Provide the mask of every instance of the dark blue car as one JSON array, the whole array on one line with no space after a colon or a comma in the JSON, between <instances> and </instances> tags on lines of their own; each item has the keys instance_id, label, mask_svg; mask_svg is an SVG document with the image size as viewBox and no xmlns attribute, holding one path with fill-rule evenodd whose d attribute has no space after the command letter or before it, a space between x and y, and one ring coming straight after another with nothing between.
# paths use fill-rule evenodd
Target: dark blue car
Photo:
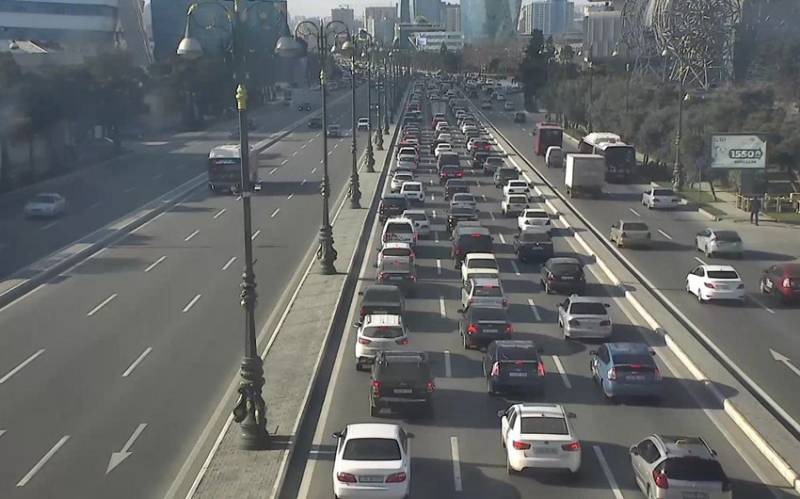
<instances>
[{"instance_id":1,"label":"dark blue car","mask_svg":"<svg viewBox=\"0 0 800 499\"><path fill-rule=\"evenodd\" d=\"M639 397L660 400L662 396L662 376L653 357L654 353L647 344L629 342L603 343L598 350L590 352L591 356L590 367L592 376L608 399L613 399L617 397Z\"/></svg>"}]
</instances>

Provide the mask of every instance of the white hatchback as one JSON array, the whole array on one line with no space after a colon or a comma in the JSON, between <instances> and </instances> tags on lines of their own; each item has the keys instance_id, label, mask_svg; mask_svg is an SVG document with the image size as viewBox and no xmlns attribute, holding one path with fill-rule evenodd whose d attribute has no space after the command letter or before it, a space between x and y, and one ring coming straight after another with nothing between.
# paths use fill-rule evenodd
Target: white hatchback
<instances>
[{"instance_id":1,"label":"white hatchback","mask_svg":"<svg viewBox=\"0 0 800 499\"><path fill-rule=\"evenodd\" d=\"M506 451L506 467L509 474L522 471L528 468L541 469L567 469L571 475L577 474L581 466L581 444L576 436L570 420L575 416L571 413L566 413L561 405L555 404L524 403L513 405L506 410L499 411L497 416L501 418L501 442Z\"/></svg>"},{"instance_id":2,"label":"white hatchback","mask_svg":"<svg viewBox=\"0 0 800 499\"><path fill-rule=\"evenodd\" d=\"M739 274L732 266L724 265L699 265L689 272L686 279L686 291L695 295L700 303L710 300L737 300L744 303L746 293L744 284Z\"/></svg>"},{"instance_id":3,"label":"white hatchback","mask_svg":"<svg viewBox=\"0 0 800 499\"><path fill-rule=\"evenodd\" d=\"M461 271L462 282L466 282L468 279L468 273L470 270L483 269L487 269L496 273L499 272L499 267L495 255L492 253L468 253L462 262Z\"/></svg>"},{"instance_id":4,"label":"white hatchback","mask_svg":"<svg viewBox=\"0 0 800 499\"><path fill-rule=\"evenodd\" d=\"M411 476L411 457L409 451L408 439L414 436L404 431L399 425L392 424L362 423L348 425L345 429L332 435L337 441L335 459L333 469L333 486L334 496L341 499L350 498L404 499L409 495Z\"/></svg>"}]
</instances>

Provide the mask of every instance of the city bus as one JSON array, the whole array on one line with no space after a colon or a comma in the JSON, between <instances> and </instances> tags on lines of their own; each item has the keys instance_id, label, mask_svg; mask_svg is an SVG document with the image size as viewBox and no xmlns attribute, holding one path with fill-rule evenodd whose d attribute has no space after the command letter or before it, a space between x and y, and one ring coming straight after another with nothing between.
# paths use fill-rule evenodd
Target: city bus
<instances>
[{"instance_id":1,"label":"city bus","mask_svg":"<svg viewBox=\"0 0 800 499\"><path fill-rule=\"evenodd\" d=\"M534 134L534 150L537 155L544 156L548 147L553 146L563 147L563 129L558 123L538 122Z\"/></svg>"},{"instance_id":2,"label":"city bus","mask_svg":"<svg viewBox=\"0 0 800 499\"><path fill-rule=\"evenodd\" d=\"M208 187L211 192L220 193L226 192L231 193L238 192L241 187L241 165L240 146L236 143L212 147L208 157ZM258 167L256 155L251 148L249 163L250 177L254 190L261 190L258 181Z\"/></svg>"},{"instance_id":3,"label":"city bus","mask_svg":"<svg viewBox=\"0 0 800 499\"><path fill-rule=\"evenodd\" d=\"M579 152L589 154L597 154L603 156L606 162L606 181L627 182L633 178L636 166L636 158L634 146L624 143L619 135L607 132L594 132L585 136L578 145Z\"/></svg>"}]
</instances>

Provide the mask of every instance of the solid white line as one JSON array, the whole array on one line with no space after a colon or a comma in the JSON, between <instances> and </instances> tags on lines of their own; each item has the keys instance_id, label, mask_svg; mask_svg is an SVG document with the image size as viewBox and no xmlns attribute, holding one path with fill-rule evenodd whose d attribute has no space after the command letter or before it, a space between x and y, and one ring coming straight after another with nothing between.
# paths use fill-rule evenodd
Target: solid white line
<instances>
[{"instance_id":1,"label":"solid white line","mask_svg":"<svg viewBox=\"0 0 800 499\"><path fill-rule=\"evenodd\" d=\"M1 378L0 379L0 384L2 384L34 360L39 356L46 350L40 349L25 360Z\"/></svg>"},{"instance_id":2,"label":"solid white line","mask_svg":"<svg viewBox=\"0 0 800 499\"><path fill-rule=\"evenodd\" d=\"M631 208L629 208L629 211L635 215L635 216L639 217L641 216L638 212Z\"/></svg>"},{"instance_id":3,"label":"solid white line","mask_svg":"<svg viewBox=\"0 0 800 499\"><path fill-rule=\"evenodd\" d=\"M241 201L242 197L241 195L240 195L236 197L236 201Z\"/></svg>"},{"instance_id":4,"label":"solid white line","mask_svg":"<svg viewBox=\"0 0 800 499\"><path fill-rule=\"evenodd\" d=\"M708 265L703 260L698 257L694 257L694 259L700 263L702 265Z\"/></svg>"},{"instance_id":5,"label":"solid white line","mask_svg":"<svg viewBox=\"0 0 800 499\"><path fill-rule=\"evenodd\" d=\"M572 387L571 382L570 382L562 364L558 355L553 355L552 357L558 371L566 388L571 389Z\"/></svg>"},{"instance_id":6,"label":"solid white line","mask_svg":"<svg viewBox=\"0 0 800 499\"><path fill-rule=\"evenodd\" d=\"M515 275L519 276L521 275L518 267L515 261L513 260L511 260L511 264L514 271Z\"/></svg>"},{"instance_id":7,"label":"solid white line","mask_svg":"<svg viewBox=\"0 0 800 499\"><path fill-rule=\"evenodd\" d=\"M439 304L440 314L442 318L446 318L446 311L444 297L440 297L439 300Z\"/></svg>"},{"instance_id":8,"label":"solid white line","mask_svg":"<svg viewBox=\"0 0 800 499\"><path fill-rule=\"evenodd\" d=\"M274 218L280 211L280 208L276 208L272 214L271 213L270 218Z\"/></svg>"},{"instance_id":9,"label":"solid white line","mask_svg":"<svg viewBox=\"0 0 800 499\"><path fill-rule=\"evenodd\" d=\"M528 303L533 312L535 316L537 321L541 321L541 317L537 307L533 299L528 298Z\"/></svg>"},{"instance_id":10,"label":"solid white line","mask_svg":"<svg viewBox=\"0 0 800 499\"><path fill-rule=\"evenodd\" d=\"M0 436L1 438L3 434L6 433L6 430L0 430Z\"/></svg>"},{"instance_id":11,"label":"solid white line","mask_svg":"<svg viewBox=\"0 0 800 499\"><path fill-rule=\"evenodd\" d=\"M317 167L314 167L311 171L312 176L317 170Z\"/></svg>"},{"instance_id":12,"label":"solid white line","mask_svg":"<svg viewBox=\"0 0 800 499\"><path fill-rule=\"evenodd\" d=\"M668 234L664 231L660 229L657 230L657 231L668 240L672 240L673 238Z\"/></svg>"},{"instance_id":13,"label":"solid white line","mask_svg":"<svg viewBox=\"0 0 800 499\"><path fill-rule=\"evenodd\" d=\"M183 308L182 312L186 313L187 312L194 306L201 297L203 295L199 294L198 294Z\"/></svg>"},{"instance_id":14,"label":"solid white line","mask_svg":"<svg viewBox=\"0 0 800 499\"><path fill-rule=\"evenodd\" d=\"M269 172L269 175L272 175L279 169L277 168L278 167L274 168Z\"/></svg>"},{"instance_id":15,"label":"solid white line","mask_svg":"<svg viewBox=\"0 0 800 499\"><path fill-rule=\"evenodd\" d=\"M281 163L282 166L286 164L287 162L288 164L288 159L284 159Z\"/></svg>"},{"instance_id":16,"label":"solid white line","mask_svg":"<svg viewBox=\"0 0 800 499\"><path fill-rule=\"evenodd\" d=\"M230 266L237 258L237 257L233 256L235 257L231 257L227 262L221 269L222 271L227 270Z\"/></svg>"},{"instance_id":17,"label":"solid white line","mask_svg":"<svg viewBox=\"0 0 800 499\"><path fill-rule=\"evenodd\" d=\"M442 270L441 269L441 261L442 260L438 259L436 261L437 274L441 274Z\"/></svg>"},{"instance_id":18,"label":"solid white line","mask_svg":"<svg viewBox=\"0 0 800 499\"><path fill-rule=\"evenodd\" d=\"M502 244L506 244L506 241L503 234L499 234L499 238Z\"/></svg>"},{"instance_id":19,"label":"solid white line","mask_svg":"<svg viewBox=\"0 0 800 499\"><path fill-rule=\"evenodd\" d=\"M457 437L453 436L450 438L451 450L451 454L453 465L453 474L455 491L460 492L463 490L461 477L460 458L459 452L458 441Z\"/></svg>"},{"instance_id":20,"label":"solid white line","mask_svg":"<svg viewBox=\"0 0 800 499\"><path fill-rule=\"evenodd\" d=\"M162 256L144 270L145 274L154 268L166 259L166 256Z\"/></svg>"},{"instance_id":21,"label":"solid white line","mask_svg":"<svg viewBox=\"0 0 800 499\"><path fill-rule=\"evenodd\" d=\"M16 484L16 487L24 487L34 476L47 462L66 442L70 437L69 435L65 435L50 449L28 473Z\"/></svg>"},{"instance_id":22,"label":"solid white line","mask_svg":"<svg viewBox=\"0 0 800 499\"><path fill-rule=\"evenodd\" d=\"M451 358L449 349L444 351L445 367L445 376L448 377L452 377Z\"/></svg>"},{"instance_id":23,"label":"solid white line","mask_svg":"<svg viewBox=\"0 0 800 499\"><path fill-rule=\"evenodd\" d=\"M227 210L223 208L219 211L213 216L214 219L218 219L221 215L225 213Z\"/></svg>"},{"instance_id":24,"label":"solid white line","mask_svg":"<svg viewBox=\"0 0 800 499\"><path fill-rule=\"evenodd\" d=\"M122 377L126 377L130 375L130 374L147 355L152 351L152 347L147 347L127 369L123 372Z\"/></svg>"},{"instance_id":25,"label":"solid white line","mask_svg":"<svg viewBox=\"0 0 800 499\"><path fill-rule=\"evenodd\" d=\"M254 240L260 235L261 231L262 230L258 229L251 235L251 241Z\"/></svg>"},{"instance_id":26,"label":"solid white line","mask_svg":"<svg viewBox=\"0 0 800 499\"><path fill-rule=\"evenodd\" d=\"M53 227L59 223L59 221L53 221L41 227L40 226L40 230L45 231L43 230L48 230Z\"/></svg>"},{"instance_id":27,"label":"solid white line","mask_svg":"<svg viewBox=\"0 0 800 499\"><path fill-rule=\"evenodd\" d=\"M293 198L293 194L290 194L287 198L287 200L291 200Z\"/></svg>"},{"instance_id":28,"label":"solid white line","mask_svg":"<svg viewBox=\"0 0 800 499\"><path fill-rule=\"evenodd\" d=\"M613 494L616 499L624 499L614 476L600 447L596 445L592 445L593 449L599 461L608 482L611 488Z\"/></svg>"},{"instance_id":29,"label":"solid white line","mask_svg":"<svg viewBox=\"0 0 800 499\"><path fill-rule=\"evenodd\" d=\"M494 213L490 211L489 213L490 217L492 220L496 220Z\"/></svg>"},{"instance_id":30,"label":"solid white line","mask_svg":"<svg viewBox=\"0 0 800 499\"><path fill-rule=\"evenodd\" d=\"M92 316L102 308L117 297L117 293L114 293L87 313L87 316L91 317Z\"/></svg>"},{"instance_id":31,"label":"solid white line","mask_svg":"<svg viewBox=\"0 0 800 499\"><path fill-rule=\"evenodd\" d=\"M194 231L183 240L188 241L189 241L196 236L199 232L199 230L196 230Z\"/></svg>"}]
</instances>

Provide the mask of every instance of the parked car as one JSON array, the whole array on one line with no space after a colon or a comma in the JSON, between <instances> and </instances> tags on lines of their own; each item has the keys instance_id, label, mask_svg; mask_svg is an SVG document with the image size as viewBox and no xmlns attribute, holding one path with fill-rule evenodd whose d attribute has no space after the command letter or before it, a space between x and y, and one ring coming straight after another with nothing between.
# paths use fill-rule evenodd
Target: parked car
<instances>
[{"instance_id":1,"label":"parked car","mask_svg":"<svg viewBox=\"0 0 800 499\"><path fill-rule=\"evenodd\" d=\"M540 282L546 294L550 294L554 292L560 292L570 294L584 294L586 285L583 265L579 259L574 257L555 257L547 260L542 267Z\"/></svg>"},{"instance_id":2,"label":"parked car","mask_svg":"<svg viewBox=\"0 0 800 499\"><path fill-rule=\"evenodd\" d=\"M613 328L611 317L608 311L609 304L595 297L584 297L576 295L572 295L558 305L557 313L558 315L557 324L562 329L562 333L565 340L572 339L579 337L593 339L601 338L606 339L611 336Z\"/></svg>"},{"instance_id":3,"label":"parked car","mask_svg":"<svg viewBox=\"0 0 800 499\"><path fill-rule=\"evenodd\" d=\"M619 220L611 225L609 238L611 242L616 244L617 247L632 247L641 246L648 247L651 243L651 233L647 224L643 222Z\"/></svg>"},{"instance_id":4,"label":"parked car","mask_svg":"<svg viewBox=\"0 0 800 499\"><path fill-rule=\"evenodd\" d=\"M787 263L772 265L764 270L761 275L759 287L762 294L772 296L779 300L782 303L800 299L800 264Z\"/></svg>"},{"instance_id":5,"label":"parked car","mask_svg":"<svg viewBox=\"0 0 800 499\"><path fill-rule=\"evenodd\" d=\"M738 273L733 267L725 265L699 265L689 272L686 279L686 291L694 294L700 303L712 300L736 300L743 303L746 297L745 286Z\"/></svg>"},{"instance_id":6,"label":"parked car","mask_svg":"<svg viewBox=\"0 0 800 499\"><path fill-rule=\"evenodd\" d=\"M728 230L720 230L708 228L696 234L696 249L705 253L706 257L711 257L721 254L726 254L740 258L743 256L744 248L743 243L739 235L736 231Z\"/></svg>"},{"instance_id":7,"label":"parked car","mask_svg":"<svg viewBox=\"0 0 800 499\"><path fill-rule=\"evenodd\" d=\"M514 391L524 391L543 396L545 391L545 383L546 371L540 355L540 349L531 340L498 340L489 344L483 357L482 369L487 382L487 393L492 396L499 392Z\"/></svg>"},{"instance_id":8,"label":"parked car","mask_svg":"<svg viewBox=\"0 0 800 499\"><path fill-rule=\"evenodd\" d=\"M462 338L462 343L465 349L481 348L496 340L507 340L512 338L513 327L505 308L501 306L476 305L467 309L462 315L459 321L459 333Z\"/></svg>"},{"instance_id":9,"label":"parked car","mask_svg":"<svg viewBox=\"0 0 800 499\"><path fill-rule=\"evenodd\" d=\"M605 397L610 400L620 397L650 398L659 401L663 395L662 375L653 358L655 353L647 344L630 342L603 343L597 350L591 350L590 370L593 379L597 384Z\"/></svg>"},{"instance_id":10,"label":"parked car","mask_svg":"<svg viewBox=\"0 0 800 499\"><path fill-rule=\"evenodd\" d=\"M431 370L430 362L426 353L415 351L394 351L389 350L378 352L373 363L371 371L369 396L370 414L373 417L379 416L382 409L387 408L392 411L412 409L421 411L429 417L433 417L434 412L433 397L435 386Z\"/></svg>"}]
</instances>

